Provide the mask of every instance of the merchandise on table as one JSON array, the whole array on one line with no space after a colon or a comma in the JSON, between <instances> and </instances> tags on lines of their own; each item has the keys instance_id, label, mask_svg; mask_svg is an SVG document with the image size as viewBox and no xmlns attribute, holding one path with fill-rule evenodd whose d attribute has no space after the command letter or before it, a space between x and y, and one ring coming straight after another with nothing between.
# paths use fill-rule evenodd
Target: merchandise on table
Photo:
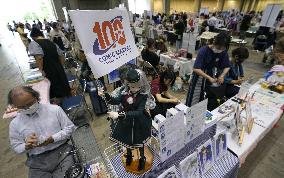
<instances>
[{"instance_id":1,"label":"merchandise on table","mask_svg":"<svg viewBox=\"0 0 284 178\"><path fill-rule=\"evenodd\" d=\"M202 175L204 174L213 166L214 162L213 149L213 145L211 139L210 139L202 145L198 148L197 147L198 155L198 160L200 172Z\"/></svg>"},{"instance_id":2,"label":"merchandise on table","mask_svg":"<svg viewBox=\"0 0 284 178\"><path fill-rule=\"evenodd\" d=\"M197 152L193 152L193 153L180 162L180 164L179 164L181 172L182 178L199 178L200 176L198 164L198 159Z\"/></svg>"},{"instance_id":3,"label":"merchandise on table","mask_svg":"<svg viewBox=\"0 0 284 178\"><path fill-rule=\"evenodd\" d=\"M226 130L224 130L214 136L213 138L214 150L214 160L217 161L223 157L223 156L227 154L227 137Z\"/></svg>"},{"instance_id":4,"label":"merchandise on table","mask_svg":"<svg viewBox=\"0 0 284 178\"><path fill-rule=\"evenodd\" d=\"M178 178L178 176L175 166L172 166L172 167L165 171L164 173L157 177L158 178Z\"/></svg>"}]
</instances>

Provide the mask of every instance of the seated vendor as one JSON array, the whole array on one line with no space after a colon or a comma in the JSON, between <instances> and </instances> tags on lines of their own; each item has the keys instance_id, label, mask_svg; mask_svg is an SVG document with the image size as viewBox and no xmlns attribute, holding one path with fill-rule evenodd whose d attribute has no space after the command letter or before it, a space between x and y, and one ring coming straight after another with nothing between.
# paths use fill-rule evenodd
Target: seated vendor
<instances>
[{"instance_id":1,"label":"seated vendor","mask_svg":"<svg viewBox=\"0 0 284 178\"><path fill-rule=\"evenodd\" d=\"M226 76L224 80L224 83L227 84L226 89L226 97L229 98L230 98L236 95L239 91L240 87L235 85L240 85L243 81L244 74L243 69L242 62L249 57L249 52L247 48L243 47L241 47L234 49L232 52L232 58L231 63L232 63L229 71Z\"/></svg>"},{"instance_id":2,"label":"seated vendor","mask_svg":"<svg viewBox=\"0 0 284 178\"><path fill-rule=\"evenodd\" d=\"M25 153L28 157L27 158L26 164L29 168L29 178L49 177L58 178L63 178L67 169L74 165L73 154L60 154L69 152L73 149L67 142L70 136L75 129L74 125L60 107L56 105L46 104L40 104L39 101L40 96L38 92L27 86L20 86L11 90L8 95L8 100L9 104L17 108L18 108L18 115L10 122L9 131L9 135L11 147L16 153L21 154Z\"/></svg>"},{"instance_id":3,"label":"seated vendor","mask_svg":"<svg viewBox=\"0 0 284 178\"><path fill-rule=\"evenodd\" d=\"M169 109L173 107L180 102L177 98L171 95L170 94L168 91L169 88L174 84L176 76L175 76L174 72L170 71L166 71L162 73L159 78L155 79L151 82L151 92L154 97L155 97L156 101L156 107L152 110L150 111L151 113L152 118L156 116L154 115L162 114L164 117L166 114L167 109Z\"/></svg>"},{"instance_id":4,"label":"seated vendor","mask_svg":"<svg viewBox=\"0 0 284 178\"><path fill-rule=\"evenodd\" d=\"M142 50L141 55L143 60L148 62L156 69L158 68L160 60L160 57L156 54L155 49L155 40L154 40L150 38L151 39L148 39L146 48Z\"/></svg>"},{"instance_id":5,"label":"seated vendor","mask_svg":"<svg viewBox=\"0 0 284 178\"><path fill-rule=\"evenodd\" d=\"M156 49L160 51L160 53L166 53L168 51L167 47L165 43L166 41L164 37L160 35L158 41L157 40L155 47L156 45Z\"/></svg>"}]
</instances>

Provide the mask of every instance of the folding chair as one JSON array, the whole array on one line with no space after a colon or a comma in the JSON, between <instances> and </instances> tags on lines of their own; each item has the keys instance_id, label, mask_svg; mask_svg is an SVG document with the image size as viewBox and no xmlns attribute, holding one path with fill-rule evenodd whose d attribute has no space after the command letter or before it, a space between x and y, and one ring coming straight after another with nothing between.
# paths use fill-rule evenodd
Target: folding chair
<instances>
[{"instance_id":1,"label":"folding chair","mask_svg":"<svg viewBox=\"0 0 284 178\"><path fill-rule=\"evenodd\" d=\"M85 79L82 80L83 86L83 92L80 94L76 96L74 96L64 99L62 103L62 107L66 112L68 116L71 116L71 120L73 121L76 116L77 113L82 106L84 107L84 111L86 106L87 110L91 116L92 118L92 113L86 102L84 95L86 91L86 89L87 83ZM71 115L72 111L73 112L72 117Z\"/></svg>"}]
</instances>

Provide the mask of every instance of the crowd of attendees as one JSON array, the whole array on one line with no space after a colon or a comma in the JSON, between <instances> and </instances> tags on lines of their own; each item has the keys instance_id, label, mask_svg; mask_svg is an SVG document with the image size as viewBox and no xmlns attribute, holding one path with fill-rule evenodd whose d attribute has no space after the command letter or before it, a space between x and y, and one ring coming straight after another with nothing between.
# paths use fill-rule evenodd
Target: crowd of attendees
<instances>
[{"instance_id":1,"label":"crowd of attendees","mask_svg":"<svg viewBox=\"0 0 284 178\"><path fill-rule=\"evenodd\" d=\"M232 59L229 61L228 48L230 43L231 35L238 35L240 39L245 39L247 31L252 27L259 27L262 15L262 12L250 12L244 13L233 10L229 11L197 14L180 12L181 13L174 12L168 15L159 13L151 16L144 14L141 16L134 14L133 18L134 26L142 26L144 29L144 37L146 44L141 53L142 59L150 63L158 74L167 78L170 74L168 69L161 64L159 55L168 51L167 41L164 35L160 35L155 39L149 38L149 30L150 26L161 28L167 30L173 30L176 37L176 43L177 49L181 49L183 34L186 32L195 32L199 35L206 31L217 32L219 33L212 42L200 48L194 65L194 71L189 84L189 90L187 98L187 104L190 105L202 100L204 95L202 92L206 93L208 98L212 94L212 101L216 100L214 93L213 95L209 86L216 83L219 85L226 84L226 97L230 98L238 92L238 88L233 87L237 84L242 84L244 73L241 63L249 57L248 49L243 46L232 51ZM32 25L26 21L25 24L21 22L17 23L13 20L13 26L8 23L9 30L18 32L29 54L35 56L40 69L51 81L51 91L52 97L59 98L65 97L70 95L70 90L63 68L62 68L64 52L70 49L70 45L73 39L69 38L74 34L74 30L64 21L48 22L45 18L42 22L38 19L33 21ZM76 58L83 63L81 77L87 78L90 82L92 73L85 56L84 51L80 48ZM50 58L53 56L58 56L58 68L48 67L43 68L44 64L44 58ZM279 30L284 27L283 13L281 11L276 19L274 31ZM161 99L163 95L156 97L157 89L153 94L158 102L169 101L165 99ZM60 78L56 75L50 76L55 73L59 74L64 82L56 81ZM282 51L278 44L274 51L278 54L276 51ZM271 45L276 45L275 36L272 40ZM280 58L275 56L277 63L281 63ZM161 93L165 92L166 87L161 87ZM220 33L219 29L223 28L227 30ZM61 88L61 95L56 88ZM163 86L164 79L159 80ZM187 57L191 58L193 54L188 54ZM196 97L195 91L199 92L198 97ZM260 35L258 29L255 36ZM103 77L99 79L104 83ZM190 78L183 79L185 82ZM154 82L156 86L159 82ZM216 107L213 103L212 108ZM205 63L204 56L207 59ZM267 31L271 32L271 28ZM217 70L214 74L213 70ZM34 39L31 42L30 38ZM218 57L218 62L215 61ZM49 64L52 66L56 64ZM206 85L201 84L205 82Z\"/></svg>"}]
</instances>

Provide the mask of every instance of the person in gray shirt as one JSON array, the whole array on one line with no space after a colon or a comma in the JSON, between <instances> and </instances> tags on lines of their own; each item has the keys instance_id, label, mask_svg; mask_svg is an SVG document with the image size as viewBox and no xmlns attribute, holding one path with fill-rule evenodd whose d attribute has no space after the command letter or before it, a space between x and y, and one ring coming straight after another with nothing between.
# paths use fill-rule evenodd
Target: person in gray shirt
<instances>
[{"instance_id":1,"label":"person in gray shirt","mask_svg":"<svg viewBox=\"0 0 284 178\"><path fill-rule=\"evenodd\" d=\"M63 154L71 151L72 147L66 142L72 133L76 128L75 126L60 107L56 105L46 104L40 104L39 101L40 96L38 92L27 86L20 86L11 90L8 95L8 103L18 109L18 114L11 122L9 128L9 136L12 149L19 154L26 153L28 157L26 164L29 168L29 178L37 178L41 177L48 178L63 178L67 169L72 166L74 162L72 154Z\"/></svg>"}]
</instances>

